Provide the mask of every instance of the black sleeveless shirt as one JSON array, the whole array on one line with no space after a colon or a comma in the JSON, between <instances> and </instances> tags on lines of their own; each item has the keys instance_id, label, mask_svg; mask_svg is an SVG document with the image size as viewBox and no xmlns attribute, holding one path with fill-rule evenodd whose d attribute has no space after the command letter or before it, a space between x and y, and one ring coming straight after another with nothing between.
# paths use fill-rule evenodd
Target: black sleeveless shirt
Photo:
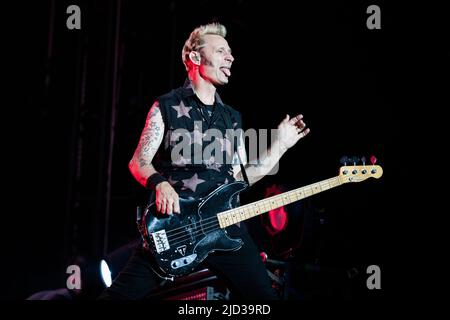
<instances>
[{"instance_id":1,"label":"black sleeveless shirt","mask_svg":"<svg viewBox=\"0 0 450 320\"><path fill-rule=\"evenodd\" d=\"M234 181L232 166L232 160L236 161L235 152L239 142L238 135L242 134L241 114L223 102L216 92L214 105L209 106L202 103L195 94L189 81L186 81L184 86L173 90L157 99L164 123L165 128L163 141L152 162L156 170L165 177L181 197L198 197L206 195L219 186Z\"/></svg>"}]
</instances>

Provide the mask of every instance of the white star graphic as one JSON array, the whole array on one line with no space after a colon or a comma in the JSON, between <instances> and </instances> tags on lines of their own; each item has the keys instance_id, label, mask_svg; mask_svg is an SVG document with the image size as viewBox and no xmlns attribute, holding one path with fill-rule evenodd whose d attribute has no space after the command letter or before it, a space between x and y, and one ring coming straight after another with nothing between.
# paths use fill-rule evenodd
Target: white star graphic
<instances>
[{"instance_id":1,"label":"white star graphic","mask_svg":"<svg viewBox=\"0 0 450 320\"><path fill-rule=\"evenodd\" d=\"M183 116L185 116L189 118L191 118L189 114L189 113L192 108L193 107L186 107L183 102L184 101L181 101L179 106L172 106L177 112L177 118L179 118Z\"/></svg>"},{"instance_id":2,"label":"white star graphic","mask_svg":"<svg viewBox=\"0 0 450 320\"><path fill-rule=\"evenodd\" d=\"M215 162L215 157L212 156L209 160L203 160L204 164L206 165L207 169L215 170L219 172L220 172L219 167L220 169L221 165L222 164Z\"/></svg>"},{"instance_id":3,"label":"white star graphic","mask_svg":"<svg viewBox=\"0 0 450 320\"><path fill-rule=\"evenodd\" d=\"M190 179L186 179L182 180L182 181L184 185L183 189L190 189L194 192L195 192L198 185L206 181L205 180L199 179L197 174L194 174Z\"/></svg>"}]
</instances>

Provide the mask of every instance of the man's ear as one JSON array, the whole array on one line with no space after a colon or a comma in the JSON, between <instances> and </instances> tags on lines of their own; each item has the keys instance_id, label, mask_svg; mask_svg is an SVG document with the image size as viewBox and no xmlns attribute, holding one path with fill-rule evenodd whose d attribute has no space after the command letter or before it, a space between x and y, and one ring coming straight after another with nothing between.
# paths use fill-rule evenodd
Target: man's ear
<instances>
[{"instance_id":1,"label":"man's ear","mask_svg":"<svg viewBox=\"0 0 450 320\"><path fill-rule=\"evenodd\" d=\"M191 51L189 54L189 57L193 64L194 63L196 65L200 65L201 58L199 52L195 51Z\"/></svg>"}]
</instances>

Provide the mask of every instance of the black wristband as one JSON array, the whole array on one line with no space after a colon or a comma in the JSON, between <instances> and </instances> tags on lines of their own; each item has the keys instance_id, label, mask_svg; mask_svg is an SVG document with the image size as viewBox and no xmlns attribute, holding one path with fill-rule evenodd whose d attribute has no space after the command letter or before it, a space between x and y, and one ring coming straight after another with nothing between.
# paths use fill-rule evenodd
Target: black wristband
<instances>
[{"instance_id":1,"label":"black wristband","mask_svg":"<svg viewBox=\"0 0 450 320\"><path fill-rule=\"evenodd\" d=\"M146 187L151 190L155 190L157 185L162 182L167 181L162 175L158 173L154 173L147 179L146 183Z\"/></svg>"}]
</instances>

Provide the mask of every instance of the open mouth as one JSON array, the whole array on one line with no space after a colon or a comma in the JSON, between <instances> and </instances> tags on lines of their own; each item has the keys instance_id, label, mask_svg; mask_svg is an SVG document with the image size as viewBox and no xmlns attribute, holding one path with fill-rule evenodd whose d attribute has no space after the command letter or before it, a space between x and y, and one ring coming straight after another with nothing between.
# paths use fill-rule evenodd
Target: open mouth
<instances>
[{"instance_id":1,"label":"open mouth","mask_svg":"<svg viewBox=\"0 0 450 320\"><path fill-rule=\"evenodd\" d=\"M220 69L225 75L225 76L229 77L231 76L231 72L229 67L221 67Z\"/></svg>"}]
</instances>

